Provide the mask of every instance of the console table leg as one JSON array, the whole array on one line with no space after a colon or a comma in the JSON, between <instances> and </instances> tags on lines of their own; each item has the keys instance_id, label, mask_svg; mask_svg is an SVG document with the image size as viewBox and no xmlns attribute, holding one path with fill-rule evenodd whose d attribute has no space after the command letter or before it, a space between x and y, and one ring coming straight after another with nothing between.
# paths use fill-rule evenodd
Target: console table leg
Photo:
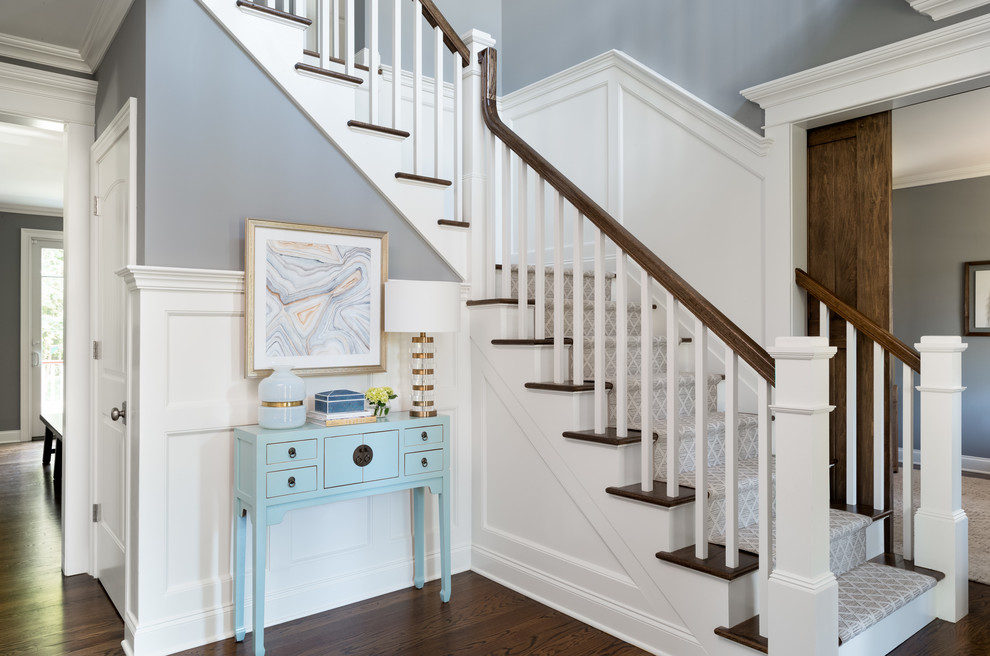
<instances>
[{"instance_id":1,"label":"console table leg","mask_svg":"<svg viewBox=\"0 0 990 656\"><path fill-rule=\"evenodd\" d=\"M234 537L235 543L234 584L234 617L235 641L242 642L246 634L244 622L244 590L246 538L246 518L239 502L235 500L236 515L235 520L235 533Z\"/></svg>"},{"instance_id":2,"label":"console table leg","mask_svg":"<svg viewBox=\"0 0 990 656\"><path fill-rule=\"evenodd\" d=\"M254 552L253 573L253 625L255 656L263 656L265 652L264 643L264 619L265 597L267 524L262 517L263 513L256 510L253 517L254 540L253 545Z\"/></svg>"},{"instance_id":3,"label":"console table leg","mask_svg":"<svg viewBox=\"0 0 990 656\"><path fill-rule=\"evenodd\" d=\"M414 584L417 589L421 589L425 583L425 518L424 514L425 506L424 500L425 496L425 488L419 487L412 490L413 498L414 524Z\"/></svg>"},{"instance_id":4,"label":"console table leg","mask_svg":"<svg viewBox=\"0 0 990 656\"><path fill-rule=\"evenodd\" d=\"M438 500L439 512L439 521L441 568L441 601L447 603L451 598L451 559L450 526L451 519L450 512L450 484L448 475L443 478L443 488Z\"/></svg>"}]
</instances>

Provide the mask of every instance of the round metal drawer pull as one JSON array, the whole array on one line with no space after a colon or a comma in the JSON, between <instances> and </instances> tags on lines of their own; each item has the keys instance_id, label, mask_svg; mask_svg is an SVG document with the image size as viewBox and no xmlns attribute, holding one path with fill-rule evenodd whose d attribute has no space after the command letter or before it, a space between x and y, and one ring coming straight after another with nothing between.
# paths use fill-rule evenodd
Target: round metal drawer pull
<instances>
[{"instance_id":1,"label":"round metal drawer pull","mask_svg":"<svg viewBox=\"0 0 990 656\"><path fill-rule=\"evenodd\" d=\"M421 463L424 468L428 466L428 461L426 457L424 457L423 459L422 457Z\"/></svg>"},{"instance_id":2,"label":"round metal drawer pull","mask_svg":"<svg viewBox=\"0 0 990 656\"><path fill-rule=\"evenodd\" d=\"M354 464L360 467L364 467L371 463L374 456L374 453L371 447L367 445L359 445L355 450L352 456Z\"/></svg>"},{"instance_id":3,"label":"round metal drawer pull","mask_svg":"<svg viewBox=\"0 0 990 656\"><path fill-rule=\"evenodd\" d=\"M423 431L421 434L422 439L423 441L427 441L428 439L428 435L427 431Z\"/></svg>"},{"instance_id":4,"label":"round metal drawer pull","mask_svg":"<svg viewBox=\"0 0 990 656\"><path fill-rule=\"evenodd\" d=\"M294 488L296 484L296 480L294 476L290 476L288 480L288 487L290 488Z\"/></svg>"},{"instance_id":5,"label":"round metal drawer pull","mask_svg":"<svg viewBox=\"0 0 990 656\"><path fill-rule=\"evenodd\" d=\"M288 451L288 456L291 458L295 458L297 453L295 447L290 447Z\"/></svg>"}]
</instances>

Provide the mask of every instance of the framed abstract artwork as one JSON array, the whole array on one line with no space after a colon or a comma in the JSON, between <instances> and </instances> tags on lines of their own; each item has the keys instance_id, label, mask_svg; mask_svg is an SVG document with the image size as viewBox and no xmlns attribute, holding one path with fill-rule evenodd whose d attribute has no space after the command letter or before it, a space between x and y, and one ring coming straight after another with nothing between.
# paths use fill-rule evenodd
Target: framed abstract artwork
<instances>
[{"instance_id":1,"label":"framed abstract artwork","mask_svg":"<svg viewBox=\"0 0 990 656\"><path fill-rule=\"evenodd\" d=\"M328 375L384 371L383 288L387 277L388 233L287 223L249 218L246 223L245 290L246 306L245 370L248 377L265 376L274 364L288 364L300 375Z\"/></svg>"},{"instance_id":2,"label":"framed abstract artwork","mask_svg":"<svg viewBox=\"0 0 990 656\"><path fill-rule=\"evenodd\" d=\"M964 334L968 336L990 336L990 261L965 262L964 289Z\"/></svg>"}]
</instances>

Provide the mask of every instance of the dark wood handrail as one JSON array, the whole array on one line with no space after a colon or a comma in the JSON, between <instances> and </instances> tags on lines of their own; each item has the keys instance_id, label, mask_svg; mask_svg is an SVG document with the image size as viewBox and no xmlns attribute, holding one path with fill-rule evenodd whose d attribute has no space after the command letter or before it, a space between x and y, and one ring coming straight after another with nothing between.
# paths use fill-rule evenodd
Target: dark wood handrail
<instances>
[{"instance_id":1,"label":"dark wood handrail","mask_svg":"<svg viewBox=\"0 0 990 656\"><path fill-rule=\"evenodd\" d=\"M439 26L444 36L444 43L451 52L460 56L462 60L462 67L468 66L470 59L470 51L449 23L436 6L433 0L421 0L422 6L422 14L429 24L434 28Z\"/></svg>"},{"instance_id":2,"label":"dark wood handrail","mask_svg":"<svg viewBox=\"0 0 990 656\"><path fill-rule=\"evenodd\" d=\"M921 363L919 353L858 310L843 301L836 296L826 287L814 279L799 267L795 271L797 285L807 291L810 296L823 303L835 314L851 324L860 332L864 334L913 370L920 373Z\"/></svg>"},{"instance_id":3,"label":"dark wood handrail","mask_svg":"<svg viewBox=\"0 0 990 656\"><path fill-rule=\"evenodd\" d=\"M491 131L589 220L652 277L673 294L676 299L757 372L763 378L773 385L775 381L775 364L769 353L744 332L691 286L580 189L501 121L496 106L496 80L497 52L489 47L479 54L482 76L483 101L482 108L485 121Z\"/></svg>"}]
</instances>

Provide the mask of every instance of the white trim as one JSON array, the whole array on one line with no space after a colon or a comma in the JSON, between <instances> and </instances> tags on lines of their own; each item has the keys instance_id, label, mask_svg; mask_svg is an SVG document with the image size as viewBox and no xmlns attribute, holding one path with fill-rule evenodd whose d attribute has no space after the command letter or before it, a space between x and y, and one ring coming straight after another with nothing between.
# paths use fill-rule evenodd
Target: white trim
<instances>
[{"instance_id":1,"label":"white trim","mask_svg":"<svg viewBox=\"0 0 990 656\"><path fill-rule=\"evenodd\" d=\"M21 434L20 430L10 430L6 431L0 431L0 444L6 444L17 443L21 442Z\"/></svg>"},{"instance_id":2,"label":"white trim","mask_svg":"<svg viewBox=\"0 0 990 656\"><path fill-rule=\"evenodd\" d=\"M986 64L990 59L990 16L982 16L772 81L742 90L742 96L757 103L767 112L766 126L800 122L850 109L863 108L981 77L989 73Z\"/></svg>"},{"instance_id":3,"label":"white trim","mask_svg":"<svg viewBox=\"0 0 990 656\"><path fill-rule=\"evenodd\" d=\"M79 50L79 54L92 71L96 71L130 9L134 0L102 0L93 13Z\"/></svg>"},{"instance_id":4,"label":"white trim","mask_svg":"<svg viewBox=\"0 0 990 656\"><path fill-rule=\"evenodd\" d=\"M8 34L0 33L0 55L16 59L78 72L93 73L92 69L84 60L78 50Z\"/></svg>"},{"instance_id":5,"label":"white trim","mask_svg":"<svg viewBox=\"0 0 990 656\"><path fill-rule=\"evenodd\" d=\"M0 62L0 107L1 112L63 122L79 123L90 126L95 124L95 102L98 84L94 81Z\"/></svg>"},{"instance_id":6,"label":"white trim","mask_svg":"<svg viewBox=\"0 0 990 656\"><path fill-rule=\"evenodd\" d=\"M988 474L990 474L990 458L963 455L961 458L961 471ZM921 451L917 449L913 453L913 464L921 466ZM898 448L898 460L903 466L903 448Z\"/></svg>"},{"instance_id":7,"label":"white trim","mask_svg":"<svg viewBox=\"0 0 990 656\"><path fill-rule=\"evenodd\" d=\"M990 4L990 0L908 0L911 7L920 13L927 15L936 21L956 15L985 5Z\"/></svg>"},{"instance_id":8,"label":"white trim","mask_svg":"<svg viewBox=\"0 0 990 656\"><path fill-rule=\"evenodd\" d=\"M219 292L244 293L244 271L229 271L132 265L118 272L128 285L129 290L149 290L191 292Z\"/></svg>"},{"instance_id":9,"label":"white trim","mask_svg":"<svg viewBox=\"0 0 990 656\"><path fill-rule=\"evenodd\" d=\"M763 137L693 94L621 51L614 49L502 97L500 110L510 115L515 108L523 104L537 102L548 94L566 87L594 74L602 72L614 67L635 79L708 126L743 146L760 157L767 155L771 141Z\"/></svg>"},{"instance_id":10,"label":"white trim","mask_svg":"<svg viewBox=\"0 0 990 656\"><path fill-rule=\"evenodd\" d=\"M33 405L33 387L31 383L31 322L32 304L31 283L32 254L33 246L36 241L57 242L64 246L62 231L27 228L21 228L20 245L20 336L19 340L20 402L20 425L17 431L19 438L14 441L27 442L33 438L31 410Z\"/></svg>"},{"instance_id":11,"label":"white trim","mask_svg":"<svg viewBox=\"0 0 990 656\"><path fill-rule=\"evenodd\" d=\"M893 179L893 189L899 189L948 182L979 177L990 176L990 163L956 169L930 172L911 176L904 176Z\"/></svg>"},{"instance_id":12,"label":"white trim","mask_svg":"<svg viewBox=\"0 0 990 656\"><path fill-rule=\"evenodd\" d=\"M29 205L20 205L16 204L0 203L0 212L18 214L58 217L62 217L64 212L63 208L52 208Z\"/></svg>"}]
</instances>

